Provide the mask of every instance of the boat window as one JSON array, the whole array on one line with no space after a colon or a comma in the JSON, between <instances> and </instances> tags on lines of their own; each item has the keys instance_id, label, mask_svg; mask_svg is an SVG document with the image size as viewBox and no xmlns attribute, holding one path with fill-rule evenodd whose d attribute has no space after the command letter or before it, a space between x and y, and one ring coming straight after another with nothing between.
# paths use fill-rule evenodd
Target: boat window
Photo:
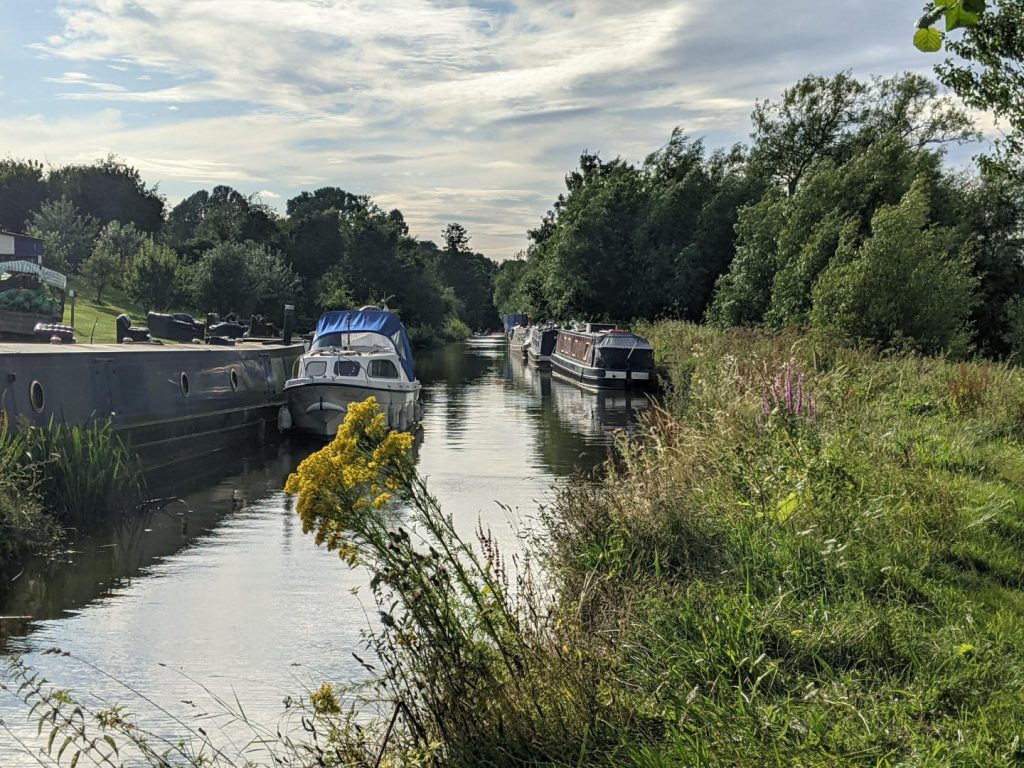
<instances>
[{"instance_id":1,"label":"boat window","mask_svg":"<svg viewBox=\"0 0 1024 768\"><path fill-rule=\"evenodd\" d=\"M333 347L346 349L387 349L391 340L387 337L377 333L357 331L345 332L334 332L322 335L316 338L311 345L312 350L329 348Z\"/></svg>"},{"instance_id":2,"label":"boat window","mask_svg":"<svg viewBox=\"0 0 1024 768\"><path fill-rule=\"evenodd\" d=\"M369 370L369 376L375 378L382 378L399 379L398 371L394 364L391 360L383 359L379 359L370 361Z\"/></svg>"},{"instance_id":3,"label":"boat window","mask_svg":"<svg viewBox=\"0 0 1024 768\"><path fill-rule=\"evenodd\" d=\"M361 368L358 362L351 360L340 360L335 363L334 370L334 376L355 376L359 375Z\"/></svg>"},{"instance_id":4,"label":"boat window","mask_svg":"<svg viewBox=\"0 0 1024 768\"><path fill-rule=\"evenodd\" d=\"M317 377L325 375L327 370L327 361L321 360L314 360L306 363L305 370L306 377Z\"/></svg>"}]
</instances>

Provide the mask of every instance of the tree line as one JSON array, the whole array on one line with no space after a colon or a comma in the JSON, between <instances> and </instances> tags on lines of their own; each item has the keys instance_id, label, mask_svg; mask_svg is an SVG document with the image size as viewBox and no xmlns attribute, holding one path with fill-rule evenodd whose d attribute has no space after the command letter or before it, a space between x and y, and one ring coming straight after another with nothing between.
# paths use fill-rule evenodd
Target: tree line
<instances>
[{"instance_id":1,"label":"tree line","mask_svg":"<svg viewBox=\"0 0 1024 768\"><path fill-rule=\"evenodd\" d=\"M368 197L328 186L288 200L284 216L256 198L224 185L196 192L170 208L156 186L145 185L138 171L113 155L95 163L48 169L35 160L0 159L0 229L26 233L44 240L44 265L89 279L100 301L104 290L116 285L148 310L163 311L173 307L238 315L263 314L279 320L284 302L295 304L300 323L310 326L323 311L383 302L398 311L418 341L463 337L473 329L496 326L499 318L491 300L497 264L470 249L468 232L459 223L448 224L440 244L412 236L400 210L384 211Z\"/></svg>"},{"instance_id":2,"label":"tree line","mask_svg":"<svg viewBox=\"0 0 1024 768\"><path fill-rule=\"evenodd\" d=\"M501 311L526 311L538 318L615 320L677 318L726 326L796 326L882 346L1001 357L1024 353L1024 160L1024 0L935 0L927 4L913 42L924 51L946 50L952 55L934 68L939 81L959 97L959 103L941 94L936 83L918 73L861 81L846 73L804 77L776 99L757 103L751 117L751 143L712 151L676 128L666 144L638 165L585 152L541 224L529 232L529 247L515 260L503 264L495 282L495 302ZM976 170L951 169L945 162L947 147L981 138L963 104L996 115L1004 124L990 151L976 156Z\"/></svg>"},{"instance_id":3,"label":"tree line","mask_svg":"<svg viewBox=\"0 0 1024 768\"><path fill-rule=\"evenodd\" d=\"M585 152L565 180L566 187L538 227L529 232L530 244L518 259L503 264L496 279L495 302L501 311L527 311L536 318L616 320L678 318L721 325L801 326L882 345L964 353L975 347L997 357L1024 350L1024 265L1020 241L1024 217L1024 179L1004 163L988 162L972 173L945 165L946 148L981 138L968 114L926 77L914 73L863 81L841 72L831 77L806 76L773 101L758 102L752 114L751 143L708 152L703 142L675 130L665 145L637 164Z\"/></svg>"}]
</instances>

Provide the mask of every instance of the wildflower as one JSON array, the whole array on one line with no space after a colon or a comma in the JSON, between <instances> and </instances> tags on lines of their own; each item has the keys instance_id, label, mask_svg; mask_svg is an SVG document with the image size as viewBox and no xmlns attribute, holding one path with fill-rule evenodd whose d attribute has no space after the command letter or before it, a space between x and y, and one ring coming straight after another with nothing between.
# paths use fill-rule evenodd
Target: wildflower
<instances>
[{"instance_id":1,"label":"wildflower","mask_svg":"<svg viewBox=\"0 0 1024 768\"><path fill-rule=\"evenodd\" d=\"M804 374L797 371L791 360L783 365L775 375L770 385L761 390L761 411L756 417L756 424L761 429L766 429L769 418L775 413L812 422L816 421L817 413L814 396L807 388Z\"/></svg>"},{"instance_id":2,"label":"wildflower","mask_svg":"<svg viewBox=\"0 0 1024 768\"><path fill-rule=\"evenodd\" d=\"M298 496L296 510L303 524L303 532L315 532L316 540L351 564L358 563L355 546L346 542L346 538L365 529L365 515L372 515L383 507L400 487L401 479L408 475L412 438L410 434L390 432L375 399L371 397L364 402L351 404L345 420L333 441L319 451L306 458L286 481L285 492Z\"/></svg>"}]
</instances>

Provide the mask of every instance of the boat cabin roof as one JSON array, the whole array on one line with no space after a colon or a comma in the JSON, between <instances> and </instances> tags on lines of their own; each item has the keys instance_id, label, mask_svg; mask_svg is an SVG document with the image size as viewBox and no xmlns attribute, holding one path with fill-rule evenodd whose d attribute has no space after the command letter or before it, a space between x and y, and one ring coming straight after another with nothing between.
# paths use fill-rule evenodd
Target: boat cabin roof
<instances>
[{"instance_id":1,"label":"boat cabin roof","mask_svg":"<svg viewBox=\"0 0 1024 768\"><path fill-rule=\"evenodd\" d=\"M339 343L329 346L348 346L344 340L346 335L367 338L362 334L372 334L380 336L387 340L397 353L403 367L410 381L415 380L410 342L404 326L395 314L386 310L374 309L352 310L328 312L320 318L314 335L313 348L326 346L324 342L333 342L332 336L337 336Z\"/></svg>"}]
</instances>

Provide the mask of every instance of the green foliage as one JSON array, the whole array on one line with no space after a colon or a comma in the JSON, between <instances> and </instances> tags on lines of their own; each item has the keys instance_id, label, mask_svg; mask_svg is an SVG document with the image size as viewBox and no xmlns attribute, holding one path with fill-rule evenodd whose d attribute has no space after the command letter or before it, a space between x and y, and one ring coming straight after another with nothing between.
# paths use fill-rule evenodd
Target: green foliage
<instances>
[{"instance_id":1,"label":"green foliage","mask_svg":"<svg viewBox=\"0 0 1024 768\"><path fill-rule=\"evenodd\" d=\"M1005 121L1008 128L996 142L995 156L979 158L983 166L992 171L1011 175L1019 180L1024 176L1020 155L1024 147L1024 73L1019 65L1024 57L1024 3L1020 0L999 0L990 5L981 0L957 0L934 3L918 25L927 29L945 15L947 32L964 27L964 33L957 38L945 37L946 49L955 56L935 66L940 81L955 92L969 107L990 112ZM933 43L937 31L932 26L929 30Z\"/></svg>"},{"instance_id":2,"label":"green foliage","mask_svg":"<svg viewBox=\"0 0 1024 768\"><path fill-rule=\"evenodd\" d=\"M45 427L28 427L20 431L15 439L19 449L21 470L33 476L32 487L37 489L45 509L64 527L86 528L110 520L136 508L142 501L142 474L138 460L109 424L96 421L89 425L69 427L54 421Z\"/></svg>"},{"instance_id":3,"label":"green foliage","mask_svg":"<svg viewBox=\"0 0 1024 768\"><path fill-rule=\"evenodd\" d=\"M169 308L181 292L178 286L178 277L180 270L178 257L173 249L149 239L145 241L131 260L124 278L124 286L127 293L149 311L163 311Z\"/></svg>"},{"instance_id":4,"label":"green foliage","mask_svg":"<svg viewBox=\"0 0 1024 768\"><path fill-rule=\"evenodd\" d=\"M81 274L92 282L97 292L97 302L102 301L102 293L105 288L118 282L122 274L122 264L117 254L106 248L97 246L89 257L82 265Z\"/></svg>"},{"instance_id":5,"label":"green foliage","mask_svg":"<svg viewBox=\"0 0 1024 768\"><path fill-rule=\"evenodd\" d=\"M0 229L17 233L26 231L31 214L38 209L48 196L43 166L39 161L8 158L0 160Z\"/></svg>"},{"instance_id":6,"label":"green foliage","mask_svg":"<svg viewBox=\"0 0 1024 768\"><path fill-rule=\"evenodd\" d=\"M750 160L758 172L784 185L790 195L794 194L802 177L813 164L825 158L841 161L849 156L857 128L863 117L862 97L866 92L866 86L846 73L840 73L830 78L809 75L784 92L780 103L758 102L752 115L754 145Z\"/></svg>"},{"instance_id":7,"label":"green foliage","mask_svg":"<svg viewBox=\"0 0 1024 768\"><path fill-rule=\"evenodd\" d=\"M469 248L469 237L464 227L456 222L448 225L443 234L446 247L433 253L432 262L440 282L451 288L459 302L459 319L462 324L475 329L496 327L499 323L498 312L493 302L494 281L499 269L496 264L480 254L473 253Z\"/></svg>"},{"instance_id":8,"label":"green foliage","mask_svg":"<svg viewBox=\"0 0 1024 768\"><path fill-rule=\"evenodd\" d=\"M345 277L337 268L324 274L319 283L320 289L316 300L323 311L342 310L353 308L357 305L345 281Z\"/></svg>"},{"instance_id":9,"label":"green foliage","mask_svg":"<svg viewBox=\"0 0 1024 768\"><path fill-rule=\"evenodd\" d=\"M276 316L285 300L293 301L299 287L299 280L280 254L252 241L244 243L222 242L202 254L198 262L189 270L190 297L192 305L223 314L234 312L244 317L257 313Z\"/></svg>"},{"instance_id":10,"label":"green foliage","mask_svg":"<svg viewBox=\"0 0 1024 768\"><path fill-rule=\"evenodd\" d=\"M1018 364L1024 355L1024 296L1017 296L1009 301L1006 306L1006 327L1005 339L1009 347L1010 353Z\"/></svg>"},{"instance_id":11,"label":"green foliage","mask_svg":"<svg viewBox=\"0 0 1024 768\"><path fill-rule=\"evenodd\" d=\"M113 221L132 224L141 232L156 233L163 225L164 202L155 188L147 187L138 171L116 156L112 154L90 165L73 165L52 169L47 180L50 198L66 197L86 217L96 220L101 227Z\"/></svg>"},{"instance_id":12,"label":"green foliage","mask_svg":"<svg viewBox=\"0 0 1024 768\"><path fill-rule=\"evenodd\" d=\"M843 266L854 260L858 248L870 237L872 219L882 207L899 204L914 184L935 203L924 206L925 226L934 223L962 224L965 217L959 180L942 175L937 152L909 146L903 135L891 131L857 151L841 166L825 160L811 169L790 197L775 191L740 211L737 226L737 255L727 275L720 279L707 319L720 326L766 323L777 328L810 322L813 298L822 277L829 273L832 288L849 300L852 287L839 285L852 272L867 269L866 262L858 266ZM884 344L895 340L895 328L886 331L862 319L858 334ZM941 325L929 337L953 339L946 327L951 317L938 311L928 315ZM819 308L817 320L823 327L838 328L823 318L836 308L828 303L829 309ZM944 229L945 237L966 241L966 226L958 234ZM932 298L920 292L914 298L924 306L933 306ZM1009 216L998 224L999 231L1008 232ZM857 312L852 305L844 304L848 319ZM994 254L994 240L981 247ZM966 338L957 335L961 350ZM915 338L925 331L918 324ZM904 301L900 312L911 311ZM969 272L974 270L973 260L966 265ZM898 287L891 285L887 296Z\"/></svg>"},{"instance_id":13,"label":"green foliage","mask_svg":"<svg viewBox=\"0 0 1024 768\"><path fill-rule=\"evenodd\" d=\"M927 4L925 12L918 21L913 38L914 45L923 52L933 53L941 50L945 35L934 25L943 19L946 33L963 28L971 28L977 25L980 17L986 10L988 4L986 0L936 0ZM997 1L997 5L1006 5Z\"/></svg>"},{"instance_id":14,"label":"green foliage","mask_svg":"<svg viewBox=\"0 0 1024 768\"><path fill-rule=\"evenodd\" d=\"M45 514L39 500L34 473L23 466L24 440L14 435L5 422L0 421L0 578L10 576L10 569L29 553L51 548L60 540L60 533L53 519Z\"/></svg>"},{"instance_id":15,"label":"green foliage","mask_svg":"<svg viewBox=\"0 0 1024 768\"><path fill-rule=\"evenodd\" d=\"M972 274L971 260L961 252L963 241L953 229L929 226L929 203L926 180L918 179L897 206L883 206L871 219L871 234L859 244L848 232L840 242L835 260L825 269L813 290L813 305L810 318L812 327L858 339L870 340L887 346L904 344L930 353L946 349L963 354L969 346L969 318L974 305L977 281Z\"/></svg>"},{"instance_id":16,"label":"green foliage","mask_svg":"<svg viewBox=\"0 0 1024 768\"><path fill-rule=\"evenodd\" d=\"M276 213L254 196L246 196L226 185L218 185L211 191L201 190L186 198L171 210L164 231L168 243L188 261L195 261L200 254L223 242L240 243L250 241L261 243L272 249L279 245L279 219Z\"/></svg>"},{"instance_id":17,"label":"green foliage","mask_svg":"<svg viewBox=\"0 0 1024 768\"><path fill-rule=\"evenodd\" d=\"M99 223L89 215L79 215L78 210L68 198L62 196L58 201L44 203L37 212L32 215L28 229L28 234L43 240L43 264L59 271L70 272L77 272L84 261L91 254L99 229Z\"/></svg>"}]
</instances>

